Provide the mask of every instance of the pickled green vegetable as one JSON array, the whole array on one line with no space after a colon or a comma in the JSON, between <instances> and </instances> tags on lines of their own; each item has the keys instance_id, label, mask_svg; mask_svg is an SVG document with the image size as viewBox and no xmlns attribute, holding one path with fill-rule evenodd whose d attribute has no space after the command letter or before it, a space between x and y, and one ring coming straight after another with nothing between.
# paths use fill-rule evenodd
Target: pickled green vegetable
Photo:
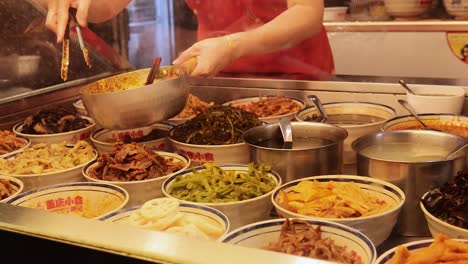
<instances>
[{"instance_id":1,"label":"pickled green vegetable","mask_svg":"<svg viewBox=\"0 0 468 264\"><path fill-rule=\"evenodd\" d=\"M223 106L218 105L210 107L206 110L197 114L197 116L174 128L173 134L170 136L175 140L185 143L203 145L220 145L233 144L242 142L242 134L246 131L256 126L261 125L261 122L255 114L236 108L229 106Z\"/></svg>"},{"instance_id":2,"label":"pickled green vegetable","mask_svg":"<svg viewBox=\"0 0 468 264\"><path fill-rule=\"evenodd\" d=\"M236 171L232 170L228 171L221 168L213 163L206 163L204 169L198 171L194 169L191 174L182 175L177 177L169 187L168 191L170 195L182 200L205 203L222 203L242 201L258 197L271 191L278 185L276 179L268 175L270 167L265 165L250 163L247 172Z\"/></svg>"}]
</instances>

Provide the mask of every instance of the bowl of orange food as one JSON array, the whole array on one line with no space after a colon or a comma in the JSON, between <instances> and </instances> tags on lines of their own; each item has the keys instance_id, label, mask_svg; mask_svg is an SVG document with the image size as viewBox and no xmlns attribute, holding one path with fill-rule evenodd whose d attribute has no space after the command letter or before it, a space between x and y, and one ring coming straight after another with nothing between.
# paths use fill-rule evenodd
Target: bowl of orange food
<instances>
[{"instance_id":1,"label":"bowl of orange food","mask_svg":"<svg viewBox=\"0 0 468 264\"><path fill-rule=\"evenodd\" d=\"M98 219L121 209L127 204L129 197L128 191L118 186L106 183L76 182L74 183L69 183L52 185L28 191L21 194L8 201L9 204L31 208L44 210L52 212L75 215L92 219Z\"/></svg>"},{"instance_id":2,"label":"bowl of orange food","mask_svg":"<svg viewBox=\"0 0 468 264\"><path fill-rule=\"evenodd\" d=\"M206 109L215 104L212 102L208 103L208 102L202 100L198 97L190 93L186 102L185 106L182 111L175 116L169 119L168 121L176 125L179 125L196 116L198 112L206 110Z\"/></svg>"},{"instance_id":3,"label":"bowl of orange food","mask_svg":"<svg viewBox=\"0 0 468 264\"><path fill-rule=\"evenodd\" d=\"M375 261L377 254L375 247L368 237L356 230L341 224L326 221L306 219L292 218L290 219L277 219L258 222L244 226L232 231L221 239L222 242L240 246L274 251L294 255L326 260L337 263L369 264Z\"/></svg>"},{"instance_id":4,"label":"bowl of orange food","mask_svg":"<svg viewBox=\"0 0 468 264\"><path fill-rule=\"evenodd\" d=\"M111 76L83 86L80 90L81 98L86 109L95 122L101 127L112 130L122 130L145 126L166 120L180 112L183 108L189 93L189 87L184 81L185 71L183 68L172 66L161 67L153 83L149 85L145 85L150 69L142 69Z\"/></svg>"},{"instance_id":5,"label":"bowl of orange food","mask_svg":"<svg viewBox=\"0 0 468 264\"><path fill-rule=\"evenodd\" d=\"M427 125L432 128L438 129L444 132L455 134L463 137L468 138L468 117L459 115L447 114L434 114L431 113L427 114L419 114L418 117ZM382 124L381 129L383 131L408 130L420 130L424 129L420 123L411 115L406 115L393 118L388 120Z\"/></svg>"},{"instance_id":6,"label":"bowl of orange food","mask_svg":"<svg viewBox=\"0 0 468 264\"><path fill-rule=\"evenodd\" d=\"M163 196L162 189L163 182L171 176L178 172L189 168L190 164L189 158L183 154L160 151L153 151L144 146L140 146L135 143L125 144L120 142L114 144L113 149L108 152L101 153L97 160L93 160L84 167L82 173L87 180L93 182L101 182L114 184L123 188L129 192L130 196L129 206L140 205L151 199Z\"/></svg>"},{"instance_id":7,"label":"bowl of orange food","mask_svg":"<svg viewBox=\"0 0 468 264\"><path fill-rule=\"evenodd\" d=\"M24 186L23 182L19 179L14 177L0 175L0 203L4 203L19 195L23 190Z\"/></svg>"},{"instance_id":8,"label":"bowl of orange food","mask_svg":"<svg viewBox=\"0 0 468 264\"><path fill-rule=\"evenodd\" d=\"M326 175L304 178L289 182L281 186L272 195L273 204L280 217L292 217L334 222L346 225L358 230L370 238L375 246L379 245L390 236L392 230L397 221L401 209L405 202L405 196L402 190L393 184L373 178L360 176L344 175Z\"/></svg>"},{"instance_id":9,"label":"bowl of orange food","mask_svg":"<svg viewBox=\"0 0 468 264\"><path fill-rule=\"evenodd\" d=\"M383 253L375 262L375 264L409 264L416 263L420 264L453 263L468 263L468 239L449 239L445 234L437 234L434 239L430 239L415 241L399 245Z\"/></svg>"},{"instance_id":10,"label":"bowl of orange food","mask_svg":"<svg viewBox=\"0 0 468 264\"><path fill-rule=\"evenodd\" d=\"M17 135L13 132L12 131L4 130L5 131L0 131L0 158L4 157L8 155L16 153L21 151L28 147L31 143L31 140Z\"/></svg>"},{"instance_id":11,"label":"bowl of orange food","mask_svg":"<svg viewBox=\"0 0 468 264\"><path fill-rule=\"evenodd\" d=\"M277 123L279 119L285 117L291 120L295 119L295 114L301 110L305 108L306 105L304 101L298 98L291 97L285 96L261 96L259 97L251 97L234 100L226 102L222 105L228 105L242 109L249 112L253 113L258 116L261 121L268 123Z\"/></svg>"}]
</instances>

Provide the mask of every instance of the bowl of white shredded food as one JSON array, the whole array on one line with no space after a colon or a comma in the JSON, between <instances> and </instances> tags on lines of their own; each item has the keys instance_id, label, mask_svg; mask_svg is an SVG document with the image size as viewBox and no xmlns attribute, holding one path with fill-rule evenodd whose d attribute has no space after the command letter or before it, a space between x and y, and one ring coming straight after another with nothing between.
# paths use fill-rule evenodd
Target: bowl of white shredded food
<instances>
[{"instance_id":1,"label":"bowl of white shredded food","mask_svg":"<svg viewBox=\"0 0 468 264\"><path fill-rule=\"evenodd\" d=\"M181 235L192 238L208 240L217 240L228 232L230 227L229 219L222 213L218 210L207 206L197 205L181 202L172 198L157 198L148 201L141 205L123 209L108 215L99 219L104 221L130 225L149 230L165 232L177 235Z\"/></svg>"},{"instance_id":2,"label":"bowl of white shredded food","mask_svg":"<svg viewBox=\"0 0 468 264\"><path fill-rule=\"evenodd\" d=\"M24 182L24 191L55 184L83 181L83 178L81 170L87 163L97 157L97 153L91 145L85 141L80 141L73 146L69 146L64 142L60 144L50 144L42 143L30 146L22 151L0 158L0 174L14 177Z\"/></svg>"}]
</instances>

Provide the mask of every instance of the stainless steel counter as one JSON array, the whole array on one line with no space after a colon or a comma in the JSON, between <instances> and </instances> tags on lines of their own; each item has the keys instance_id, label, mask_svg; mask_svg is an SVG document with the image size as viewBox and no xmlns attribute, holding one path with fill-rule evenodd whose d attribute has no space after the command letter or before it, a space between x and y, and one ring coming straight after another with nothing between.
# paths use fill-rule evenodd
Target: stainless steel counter
<instances>
[{"instance_id":1,"label":"stainless steel counter","mask_svg":"<svg viewBox=\"0 0 468 264\"><path fill-rule=\"evenodd\" d=\"M428 19L423 20L403 21L394 20L392 21L353 21L331 22L323 22L328 32L382 32L386 31L405 32L432 32L436 31L447 32L462 32L467 30L468 26L468 21L464 20L448 20Z\"/></svg>"},{"instance_id":2,"label":"stainless steel counter","mask_svg":"<svg viewBox=\"0 0 468 264\"><path fill-rule=\"evenodd\" d=\"M139 230L129 227L123 227L86 219L80 219L70 216L58 215L0 204L0 229L32 236L37 236L61 242L134 257L154 261L177 263L258 263L320 263L312 261L261 251L255 251L212 242L195 243L189 240L177 238L164 234ZM398 114L405 113L396 100L405 96L405 90L395 83L349 82L337 81L323 82L288 80L216 78L212 79L191 79L191 92L206 101L221 103L230 100L248 96L273 95L285 95L298 97L307 101L307 95L314 94L318 96L322 102L339 101L369 101L388 105L396 109ZM394 234L377 249L381 253L392 247L405 242L422 239L428 237L405 237ZM36 96L9 103L10 107L15 107L15 102L26 113L30 109L39 107ZM58 102L69 104L78 97L77 90L75 86L69 94L44 102L42 106ZM355 167L351 165L344 168L344 174L355 174ZM218 252L208 260L204 257L211 252ZM35 102L32 108L28 108L28 102ZM9 117L16 118L16 114L10 113ZM55 93L49 95L53 97Z\"/></svg>"}]
</instances>

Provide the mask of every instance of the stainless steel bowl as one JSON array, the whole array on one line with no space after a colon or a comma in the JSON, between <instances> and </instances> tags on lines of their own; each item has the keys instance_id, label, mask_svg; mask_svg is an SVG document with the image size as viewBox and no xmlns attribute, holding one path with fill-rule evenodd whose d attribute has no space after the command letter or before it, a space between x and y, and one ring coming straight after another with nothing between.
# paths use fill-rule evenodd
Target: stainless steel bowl
<instances>
[{"instance_id":1,"label":"stainless steel bowl","mask_svg":"<svg viewBox=\"0 0 468 264\"><path fill-rule=\"evenodd\" d=\"M328 124L309 122L291 122L293 138L293 149L283 149L277 146L267 147L264 142L272 140L282 142L282 135L278 124L271 124L254 127L243 134L243 140L249 146L250 160L256 162L268 165L281 176L283 183L310 176L330 174L338 174L342 173L343 161L343 143L349 133L343 128ZM299 138L312 138L323 141L323 144L307 147L301 147L297 145Z\"/></svg>"},{"instance_id":2,"label":"stainless steel bowl","mask_svg":"<svg viewBox=\"0 0 468 264\"><path fill-rule=\"evenodd\" d=\"M468 150L451 160L447 160L440 158L428 159L428 161L408 160L401 158L401 156L393 158L382 158L380 153L387 151L383 145L404 143L420 149L428 145L445 150L447 154L458 146L468 143L468 139L455 135L441 132L421 130L402 130L400 131L388 131L375 133L361 137L354 141L352 146L357 155L357 171L358 175L367 176L387 181L396 185L402 189L406 196L406 201L398 220L396 227L396 231L402 235L413 236L424 236L429 234L423 214L419 207L419 201L423 194L429 190L432 186L439 186L448 181L461 172L466 168L466 158L468 154ZM376 146L378 147L375 154L366 153L365 149ZM423 155L434 155L427 151ZM402 152L406 150L401 149Z\"/></svg>"},{"instance_id":3,"label":"stainless steel bowl","mask_svg":"<svg viewBox=\"0 0 468 264\"><path fill-rule=\"evenodd\" d=\"M141 127L166 120L176 115L183 109L189 93L189 88L184 79L184 74L180 77L169 79L159 80L150 85L143 85L150 69L143 69L114 76L91 83L81 88L81 98L90 115L95 121L101 127L113 130L121 130ZM104 86L107 88L115 86L117 91L103 92L97 92ZM137 87L124 90L126 84ZM160 67L163 71L171 67Z\"/></svg>"}]
</instances>

